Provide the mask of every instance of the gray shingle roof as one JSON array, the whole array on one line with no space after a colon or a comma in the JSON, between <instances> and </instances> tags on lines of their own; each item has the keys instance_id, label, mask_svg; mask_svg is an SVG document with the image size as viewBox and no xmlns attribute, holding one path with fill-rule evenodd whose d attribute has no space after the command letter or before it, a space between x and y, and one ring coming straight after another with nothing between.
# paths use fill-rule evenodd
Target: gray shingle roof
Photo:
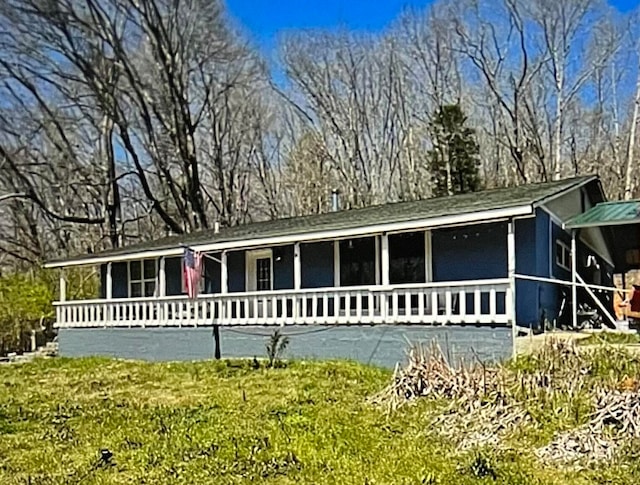
<instances>
[{"instance_id":1,"label":"gray shingle roof","mask_svg":"<svg viewBox=\"0 0 640 485\"><path fill-rule=\"evenodd\" d=\"M583 176L551 182L522 185L515 187L492 189L479 192L407 202L400 202L309 216L286 218L270 221L258 222L227 228L221 228L218 234L211 230L182 235L176 235L92 254L81 255L67 260L74 261L99 257L116 256L176 248L182 244L193 245L239 241L250 239L270 238L295 234L303 235L330 230L350 229L392 223L426 219L445 216L521 206L538 202L592 180L596 180L597 176Z\"/></svg>"}]
</instances>

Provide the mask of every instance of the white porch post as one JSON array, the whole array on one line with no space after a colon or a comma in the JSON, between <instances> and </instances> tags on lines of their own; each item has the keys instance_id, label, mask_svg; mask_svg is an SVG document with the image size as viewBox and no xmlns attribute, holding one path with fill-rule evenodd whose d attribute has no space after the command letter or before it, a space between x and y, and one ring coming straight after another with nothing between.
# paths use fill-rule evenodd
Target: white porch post
<instances>
[{"instance_id":1,"label":"white porch post","mask_svg":"<svg viewBox=\"0 0 640 485\"><path fill-rule=\"evenodd\" d=\"M105 282L106 286L105 291L105 298L110 301L113 297L113 291L112 268L112 262L108 262L106 265L106 273Z\"/></svg>"},{"instance_id":2,"label":"white porch post","mask_svg":"<svg viewBox=\"0 0 640 485\"><path fill-rule=\"evenodd\" d=\"M112 322L114 320L113 315L114 310L113 305L109 302L113 297L113 290L112 267L112 262L108 262L106 265L106 273L105 282L106 286L105 291L105 297L107 301L106 315L105 316L108 323Z\"/></svg>"},{"instance_id":3,"label":"white porch post","mask_svg":"<svg viewBox=\"0 0 640 485\"><path fill-rule=\"evenodd\" d=\"M65 302L66 300L66 281L64 269L60 271L59 282L59 290L60 292L59 297L59 301L61 302Z\"/></svg>"},{"instance_id":4,"label":"white porch post","mask_svg":"<svg viewBox=\"0 0 640 485\"><path fill-rule=\"evenodd\" d=\"M294 258L293 262L294 272L294 290L301 290L301 258L300 243L296 242L294 245ZM300 295L294 295L294 317L304 317L302 314L302 301Z\"/></svg>"},{"instance_id":5,"label":"white porch post","mask_svg":"<svg viewBox=\"0 0 640 485\"><path fill-rule=\"evenodd\" d=\"M159 257L158 284L158 296L162 297L166 296L166 257Z\"/></svg>"},{"instance_id":6,"label":"white porch post","mask_svg":"<svg viewBox=\"0 0 640 485\"><path fill-rule=\"evenodd\" d=\"M576 238L576 231L572 229L571 238L571 264L572 286L572 324L574 329L577 328L577 279L576 275L577 269Z\"/></svg>"},{"instance_id":7,"label":"white porch post","mask_svg":"<svg viewBox=\"0 0 640 485\"><path fill-rule=\"evenodd\" d=\"M516 255L515 232L515 221L511 220L508 225L507 242L508 271L509 285L508 298L506 298L505 305L507 305L506 309L511 318L512 330L512 355L515 359L517 353L516 342L517 332L516 309L516 280L515 276L516 272Z\"/></svg>"},{"instance_id":8,"label":"white porch post","mask_svg":"<svg viewBox=\"0 0 640 485\"><path fill-rule=\"evenodd\" d=\"M294 267L294 290L301 290L301 258L300 243L298 242L294 244L294 259L293 263Z\"/></svg>"},{"instance_id":9,"label":"white porch post","mask_svg":"<svg viewBox=\"0 0 640 485\"><path fill-rule=\"evenodd\" d=\"M228 292L228 274L227 255L227 251L222 251L220 259L220 293L225 296ZM227 311L228 306L228 302L225 298L220 303L220 313L219 318L223 323L227 316L231 314L230 311Z\"/></svg>"},{"instance_id":10,"label":"white porch post","mask_svg":"<svg viewBox=\"0 0 640 485\"><path fill-rule=\"evenodd\" d=\"M381 236L381 283L383 288L389 286L389 242L387 233L383 233ZM384 324L389 322L386 322L388 315L388 309L387 296L385 291L380 293L381 315Z\"/></svg>"},{"instance_id":11,"label":"white porch post","mask_svg":"<svg viewBox=\"0 0 640 485\"><path fill-rule=\"evenodd\" d=\"M335 239L334 244L334 287L340 287L340 241Z\"/></svg>"},{"instance_id":12,"label":"white porch post","mask_svg":"<svg viewBox=\"0 0 640 485\"><path fill-rule=\"evenodd\" d=\"M378 236L374 236L375 248L374 255L375 253L375 285L381 285L380 262L380 239Z\"/></svg>"},{"instance_id":13,"label":"white porch post","mask_svg":"<svg viewBox=\"0 0 640 485\"><path fill-rule=\"evenodd\" d=\"M62 302L66 301L66 281L65 276L64 269L61 269L59 273L59 301ZM67 319L67 313L68 309L63 306L56 306L56 321L59 325L64 323Z\"/></svg>"},{"instance_id":14,"label":"white porch post","mask_svg":"<svg viewBox=\"0 0 640 485\"><path fill-rule=\"evenodd\" d=\"M432 243L431 230L426 230L424 235L425 237L425 276L426 282L430 282L433 280L432 247Z\"/></svg>"},{"instance_id":15,"label":"white porch post","mask_svg":"<svg viewBox=\"0 0 640 485\"><path fill-rule=\"evenodd\" d=\"M227 256L227 252L223 251L221 254L221 263L220 261L221 267L220 271L221 277L221 283L220 287L221 289L221 293L224 294L228 293L228 275Z\"/></svg>"},{"instance_id":16,"label":"white porch post","mask_svg":"<svg viewBox=\"0 0 640 485\"><path fill-rule=\"evenodd\" d=\"M383 233L381 237L381 283L384 287L389 285L389 242L387 233Z\"/></svg>"}]
</instances>

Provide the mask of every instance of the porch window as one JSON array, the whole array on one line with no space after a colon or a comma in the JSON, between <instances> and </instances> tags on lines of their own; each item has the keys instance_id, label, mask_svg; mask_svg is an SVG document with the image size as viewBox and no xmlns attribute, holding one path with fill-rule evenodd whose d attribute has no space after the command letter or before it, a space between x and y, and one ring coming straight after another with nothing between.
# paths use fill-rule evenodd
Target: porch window
<instances>
[{"instance_id":1,"label":"porch window","mask_svg":"<svg viewBox=\"0 0 640 485\"><path fill-rule=\"evenodd\" d=\"M422 283L426 282L425 267L425 236L423 232L417 232L415 233L397 234L389 235L389 280L390 284L399 284Z\"/></svg>"},{"instance_id":2,"label":"porch window","mask_svg":"<svg viewBox=\"0 0 640 485\"><path fill-rule=\"evenodd\" d=\"M129 282L129 297L149 297L155 294L158 269L158 263L157 259L147 259L143 260L133 261L128 262Z\"/></svg>"},{"instance_id":3,"label":"porch window","mask_svg":"<svg viewBox=\"0 0 640 485\"><path fill-rule=\"evenodd\" d=\"M375 241L373 237L344 240L340 241L340 286L353 286L374 285L376 281L375 274L376 270L375 265Z\"/></svg>"},{"instance_id":4,"label":"porch window","mask_svg":"<svg viewBox=\"0 0 640 485\"><path fill-rule=\"evenodd\" d=\"M568 245L562 241L558 239L556 242L556 263L559 267L564 269L568 271L571 269L571 253L570 249Z\"/></svg>"}]
</instances>

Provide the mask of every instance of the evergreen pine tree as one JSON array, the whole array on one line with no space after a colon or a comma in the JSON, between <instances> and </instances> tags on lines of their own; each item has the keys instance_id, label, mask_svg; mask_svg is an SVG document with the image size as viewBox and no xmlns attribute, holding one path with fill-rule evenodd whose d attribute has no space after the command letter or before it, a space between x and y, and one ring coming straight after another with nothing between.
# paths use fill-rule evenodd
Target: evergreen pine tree
<instances>
[{"instance_id":1,"label":"evergreen pine tree","mask_svg":"<svg viewBox=\"0 0 640 485\"><path fill-rule=\"evenodd\" d=\"M465 126L467 118L459 104L442 105L437 111L431 124L433 149L429 153L429 168L432 175L434 186L434 196L442 196L477 191L480 187L480 180L478 171L479 161L479 147L475 138L475 130Z\"/></svg>"}]
</instances>

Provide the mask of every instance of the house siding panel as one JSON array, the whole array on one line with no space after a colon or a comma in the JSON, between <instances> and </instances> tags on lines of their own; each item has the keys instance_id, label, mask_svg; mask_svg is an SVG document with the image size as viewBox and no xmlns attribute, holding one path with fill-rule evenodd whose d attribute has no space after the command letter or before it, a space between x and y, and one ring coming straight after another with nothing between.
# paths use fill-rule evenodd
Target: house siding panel
<instances>
[{"instance_id":1,"label":"house siding panel","mask_svg":"<svg viewBox=\"0 0 640 485\"><path fill-rule=\"evenodd\" d=\"M433 277L434 281L446 281L503 278L507 277L507 223L490 223L479 225L433 230L432 235Z\"/></svg>"},{"instance_id":2,"label":"house siding panel","mask_svg":"<svg viewBox=\"0 0 640 485\"><path fill-rule=\"evenodd\" d=\"M300 249L301 255L301 284L302 288L332 287L334 283L334 244L331 242L325 242L302 244Z\"/></svg>"},{"instance_id":3,"label":"house siding panel","mask_svg":"<svg viewBox=\"0 0 640 485\"><path fill-rule=\"evenodd\" d=\"M551 278L555 277L556 270L555 253L555 238L562 230L556 224L552 222L548 213L541 209L537 209L536 214L536 245L537 271L536 276ZM552 321L557 318L560 307L560 289L556 283L537 283L538 288L537 323L544 323L545 320Z\"/></svg>"},{"instance_id":4,"label":"house siding panel","mask_svg":"<svg viewBox=\"0 0 640 485\"><path fill-rule=\"evenodd\" d=\"M537 225L537 218L529 218L516 221L515 227L516 249L516 273L526 275L539 276L537 261L537 239L536 235ZM540 284L537 282L520 279L516 280L516 320L519 326L534 326L539 320L539 312ZM543 250L548 246L544 243Z\"/></svg>"}]
</instances>

